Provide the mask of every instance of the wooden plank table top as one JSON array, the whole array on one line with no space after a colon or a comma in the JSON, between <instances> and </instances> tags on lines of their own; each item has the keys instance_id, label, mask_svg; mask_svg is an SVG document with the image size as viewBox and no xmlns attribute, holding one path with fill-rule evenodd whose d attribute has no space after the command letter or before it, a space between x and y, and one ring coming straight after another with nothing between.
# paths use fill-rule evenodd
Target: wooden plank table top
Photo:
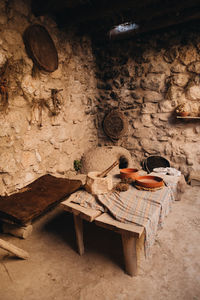
<instances>
[{"instance_id":1,"label":"wooden plank table top","mask_svg":"<svg viewBox=\"0 0 200 300\"><path fill-rule=\"evenodd\" d=\"M113 218L110 214L106 213L104 213L97 217L96 216L95 222L97 225L114 231L121 234L122 233L125 231L131 235L137 237L135 238L140 238L142 234L144 231L144 227L131 223L133 224L128 224L120 222Z\"/></svg>"},{"instance_id":2,"label":"wooden plank table top","mask_svg":"<svg viewBox=\"0 0 200 300\"><path fill-rule=\"evenodd\" d=\"M60 205L65 211L72 212L74 215L79 216L87 221L91 222L95 220L96 218L102 214L102 212L100 211L89 208L82 207L81 205L77 204L72 202L72 199L68 198L68 199L62 202L61 203Z\"/></svg>"}]
</instances>

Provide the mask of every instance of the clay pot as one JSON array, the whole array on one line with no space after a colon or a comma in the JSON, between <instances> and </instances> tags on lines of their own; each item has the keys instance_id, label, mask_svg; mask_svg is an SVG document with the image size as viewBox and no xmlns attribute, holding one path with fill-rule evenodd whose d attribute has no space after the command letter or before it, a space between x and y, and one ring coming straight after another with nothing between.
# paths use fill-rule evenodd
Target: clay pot
<instances>
[{"instance_id":1,"label":"clay pot","mask_svg":"<svg viewBox=\"0 0 200 300\"><path fill-rule=\"evenodd\" d=\"M124 168L126 169L121 169L120 172L120 177L123 179L130 178L134 180L139 176L138 173L138 169L130 168Z\"/></svg>"},{"instance_id":2,"label":"clay pot","mask_svg":"<svg viewBox=\"0 0 200 300\"><path fill-rule=\"evenodd\" d=\"M143 187L150 188L155 188L160 187L164 185L163 179L161 177L146 175L148 176L140 176L135 180L135 184Z\"/></svg>"},{"instance_id":3,"label":"clay pot","mask_svg":"<svg viewBox=\"0 0 200 300\"><path fill-rule=\"evenodd\" d=\"M184 117L188 116L189 114L189 112L181 112L180 111L179 116Z\"/></svg>"}]
</instances>

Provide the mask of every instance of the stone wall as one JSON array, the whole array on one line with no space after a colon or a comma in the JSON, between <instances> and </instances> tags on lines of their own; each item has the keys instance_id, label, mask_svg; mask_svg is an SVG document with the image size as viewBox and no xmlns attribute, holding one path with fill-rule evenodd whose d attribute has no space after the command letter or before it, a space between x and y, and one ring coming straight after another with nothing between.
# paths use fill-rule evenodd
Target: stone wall
<instances>
[{"instance_id":1,"label":"stone wall","mask_svg":"<svg viewBox=\"0 0 200 300\"><path fill-rule=\"evenodd\" d=\"M176 119L174 111L178 104L188 102L191 116L199 116L200 90L200 41L198 28L195 24L185 27L132 39L116 42L96 43L86 36L80 37L73 31L61 31L50 17L44 16L37 18L33 16L26 0L2 0L0 4L0 79L5 77L7 81L8 99L8 106L0 94L0 195L12 193L42 175L48 173L58 176L67 177L74 172L73 160L80 160L84 152L92 147L115 144L126 148L131 152L135 166L140 167L140 163L146 156L158 154L170 159L171 165L179 169L186 175L191 171L199 171L200 157L200 121L195 119L188 121ZM26 53L22 37L25 29L30 25L37 23L45 26L55 43L59 58L59 68L52 73L38 72L34 75L33 63ZM114 143L107 138L102 129L102 122L106 113L115 108L122 110L127 118L129 125L128 132L118 142ZM51 89L63 89L59 94L61 104L58 115L53 116L51 112ZM5 74L2 73L7 63Z\"/></svg>"},{"instance_id":2,"label":"stone wall","mask_svg":"<svg viewBox=\"0 0 200 300\"><path fill-rule=\"evenodd\" d=\"M94 74L95 68L90 39L86 37L80 38L72 32L61 32L53 21L47 16L36 18L31 14L30 9L23 0L7 1L0 1L0 72L7 65L5 76L7 80L8 98L8 106L7 108L0 94L0 114L0 196L15 191L42 175L48 173L58 176L67 176L74 171L73 162L80 159L85 150L97 144L97 137L94 119L93 99L96 91L96 80ZM37 23L45 26L55 43L59 58L59 68L52 73L37 72L36 77L32 76L33 63L26 53L22 37L24 30L30 25ZM58 96L62 102L60 113L54 117L46 106L42 107L42 126L40 126L40 99L46 103L51 103L51 89L62 89Z\"/></svg>"},{"instance_id":3,"label":"stone wall","mask_svg":"<svg viewBox=\"0 0 200 300\"><path fill-rule=\"evenodd\" d=\"M98 104L99 145L105 145L114 144L105 135L102 129L102 122L106 113L113 109L119 109L123 111L129 122L129 129L126 135L115 144L127 148L131 153L135 162L135 166L140 167L140 163L146 156L153 155L160 155L166 157L170 161L172 166L178 168L186 175L192 170L196 171L200 169L200 120L196 119L187 120L177 119L174 112L177 105L185 102L189 105L190 116L200 116L200 39L199 24L193 23L185 26L158 33L152 33L136 39L123 40L118 42L108 42L104 44L96 43L93 50L96 57L98 68L96 75L98 80L97 86L99 91L99 95L96 100Z\"/></svg>"}]
</instances>

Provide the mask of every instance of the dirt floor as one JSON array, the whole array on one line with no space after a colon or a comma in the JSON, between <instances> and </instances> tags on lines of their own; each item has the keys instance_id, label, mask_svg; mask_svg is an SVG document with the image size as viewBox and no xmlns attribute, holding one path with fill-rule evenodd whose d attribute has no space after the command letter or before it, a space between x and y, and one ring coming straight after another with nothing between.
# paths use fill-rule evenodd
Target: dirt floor
<instances>
[{"instance_id":1,"label":"dirt floor","mask_svg":"<svg viewBox=\"0 0 200 300\"><path fill-rule=\"evenodd\" d=\"M17 259L0 248L0 299L5 300L67 300L94 300L130 300L167 299L196 300L200 298L200 187L189 187L180 202L175 202L171 212L165 220L164 228L158 232L158 236L152 250L152 256L147 260L142 260L137 277L130 277L124 273L123 256L121 242L119 235L86 222L84 223L85 243L86 253L81 257L77 254L72 216L58 207L34 223L34 230L31 236L23 240L3 234L0 237L22 248L30 253L30 259L26 260Z\"/></svg>"}]
</instances>

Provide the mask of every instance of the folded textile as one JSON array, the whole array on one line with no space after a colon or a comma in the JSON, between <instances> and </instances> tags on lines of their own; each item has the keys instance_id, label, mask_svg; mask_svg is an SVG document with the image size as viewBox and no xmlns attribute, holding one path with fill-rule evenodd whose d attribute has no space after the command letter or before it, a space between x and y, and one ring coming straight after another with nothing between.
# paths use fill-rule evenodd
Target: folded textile
<instances>
[{"instance_id":1,"label":"folded textile","mask_svg":"<svg viewBox=\"0 0 200 300\"><path fill-rule=\"evenodd\" d=\"M164 168L160 167L162 168L154 168L153 171L154 172L158 173L163 174L174 176L181 176L181 172L180 171L176 169L171 167Z\"/></svg>"},{"instance_id":2,"label":"folded textile","mask_svg":"<svg viewBox=\"0 0 200 300\"><path fill-rule=\"evenodd\" d=\"M69 198L70 201L77 204L81 205L82 207L89 208L101 211L101 212L105 212L107 211L104 206L100 203L99 202L96 196L93 195L84 190L80 190L72 194Z\"/></svg>"}]
</instances>

